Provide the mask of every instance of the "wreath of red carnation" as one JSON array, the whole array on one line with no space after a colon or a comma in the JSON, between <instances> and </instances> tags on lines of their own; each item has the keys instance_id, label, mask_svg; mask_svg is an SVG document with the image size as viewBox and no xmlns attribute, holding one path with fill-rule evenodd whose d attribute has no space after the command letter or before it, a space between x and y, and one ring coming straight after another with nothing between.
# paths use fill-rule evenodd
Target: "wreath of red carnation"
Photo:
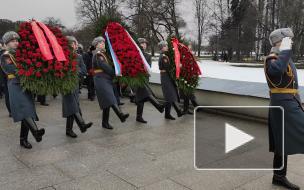
<instances>
[{"instance_id":1,"label":"wreath of red carnation","mask_svg":"<svg viewBox=\"0 0 304 190\"><path fill-rule=\"evenodd\" d=\"M178 47L181 57L180 62L181 60L181 67L180 80L184 81L185 85L190 87L191 88L196 88L196 87L198 84L198 80L201 73L200 69L193 55L190 51L188 47L181 43L180 44L179 42Z\"/></svg>"},{"instance_id":2,"label":"wreath of red carnation","mask_svg":"<svg viewBox=\"0 0 304 190\"><path fill-rule=\"evenodd\" d=\"M32 29L31 22L25 22L20 24L18 32L20 36L20 42L15 54L18 72L17 75L19 76L21 84L24 90L27 90L39 95L52 95L61 93L65 94L69 93L74 90L77 86L78 81L77 70L76 54L72 52L68 44L66 37L64 36L59 28L47 25L47 26L55 36L59 44L62 48L67 61L58 61L55 59L47 61L42 54L35 36ZM50 45L49 41L46 42ZM54 52L51 53L54 55Z\"/></svg>"},{"instance_id":3,"label":"wreath of red carnation","mask_svg":"<svg viewBox=\"0 0 304 190\"><path fill-rule=\"evenodd\" d=\"M191 52L187 46L180 42L175 38L174 37L172 38L168 38L169 50L168 55L170 59L171 67L170 75L175 79L178 87L184 94L192 94L197 87L199 83L201 72L201 71L194 56ZM180 59L179 59L178 63L175 63L175 53L179 54ZM178 51L174 50L173 45L174 42L177 42ZM176 65L180 65L179 70L177 72Z\"/></svg>"},{"instance_id":4,"label":"wreath of red carnation","mask_svg":"<svg viewBox=\"0 0 304 190\"><path fill-rule=\"evenodd\" d=\"M107 32L111 45L113 52L111 52L113 58L113 56L118 59L112 61L116 68L116 74L122 77L118 79L122 82L134 87L138 86L142 86L146 80L146 76L148 75L143 58L141 56L140 52L136 46L135 43L124 27L122 27L119 23L115 22L110 22L107 26Z\"/></svg>"}]
</instances>

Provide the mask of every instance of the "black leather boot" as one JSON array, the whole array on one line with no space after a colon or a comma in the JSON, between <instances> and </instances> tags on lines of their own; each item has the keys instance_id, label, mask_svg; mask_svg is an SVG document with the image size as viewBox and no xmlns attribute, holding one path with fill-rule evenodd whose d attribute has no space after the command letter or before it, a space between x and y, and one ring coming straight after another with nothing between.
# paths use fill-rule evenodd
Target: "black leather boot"
<instances>
[{"instance_id":1,"label":"black leather boot","mask_svg":"<svg viewBox=\"0 0 304 190\"><path fill-rule=\"evenodd\" d=\"M29 128L25 125L23 121L21 122L20 137L20 146L25 148L27 149L31 149L32 147L32 146L28 141L28 136Z\"/></svg>"},{"instance_id":2,"label":"black leather boot","mask_svg":"<svg viewBox=\"0 0 304 190\"><path fill-rule=\"evenodd\" d=\"M195 97L193 97L190 99L193 106L196 107L200 105L198 104Z\"/></svg>"},{"instance_id":3,"label":"black leather boot","mask_svg":"<svg viewBox=\"0 0 304 190\"><path fill-rule=\"evenodd\" d=\"M102 127L108 129L112 130L113 128L109 123L109 118L110 108L106 108L104 109L103 110L103 114L102 123Z\"/></svg>"},{"instance_id":4,"label":"black leather boot","mask_svg":"<svg viewBox=\"0 0 304 190\"><path fill-rule=\"evenodd\" d=\"M189 98L188 97L184 97L183 110L183 114L188 114L193 115L193 112L189 110Z\"/></svg>"},{"instance_id":5,"label":"black leather boot","mask_svg":"<svg viewBox=\"0 0 304 190\"><path fill-rule=\"evenodd\" d=\"M146 123L148 122L144 120L142 116L143 115L144 103L145 102L138 102L137 105L137 112L136 121L140 122L141 123Z\"/></svg>"},{"instance_id":6,"label":"black leather boot","mask_svg":"<svg viewBox=\"0 0 304 190\"><path fill-rule=\"evenodd\" d=\"M81 114L80 113L76 113L75 115L74 113L74 119L75 119L77 124L79 128L82 133L86 132L88 128L90 128L93 124L94 123L90 122L86 124L85 125L85 121L83 119Z\"/></svg>"},{"instance_id":7,"label":"black leather boot","mask_svg":"<svg viewBox=\"0 0 304 190\"><path fill-rule=\"evenodd\" d=\"M40 102L40 105L44 106L48 106L50 105L46 103L46 96L42 95L38 95L37 98L38 102Z\"/></svg>"},{"instance_id":8,"label":"black leather boot","mask_svg":"<svg viewBox=\"0 0 304 190\"><path fill-rule=\"evenodd\" d=\"M178 117L180 117L184 114L183 113L178 106L176 102L173 102L172 104L176 112Z\"/></svg>"},{"instance_id":9,"label":"black leather boot","mask_svg":"<svg viewBox=\"0 0 304 190\"><path fill-rule=\"evenodd\" d=\"M273 177L272 184L279 186L285 187L285 188L293 190L300 190L300 187L296 186L298 185L293 184L290 182L289 181L285 176L281 176L275 175Z\"/></svg>"},{"instance_id":10,"label":"black leather boot","mask_svg":"<svg viewBox=\"0 0 304 190\"><path fill-rule=\"evenodd\" d=\"M117 104L115 105L113 105L111 106L114 111L121 121L121 122L125 122L126 120L129 116L129 114L124 114L121 110Z\"/></svg>"},{"instance_id":11,"label":"black leather boot","mask_svg":"<svg viewBox=\"0 0 304 190\"><path fill-rule=\"evenodd\" d=\"M194 107L195 108L199 106L199 105L196 100L195 96L193 95L190 100L191 100L191 102ZM200 109L197 109L197 112L201 112L204 110ZM194 96L194 97L193 98L193 96Z\"/></svg>"},{"instance_id":12,"label":"black leather boot","mask_svg":"<svg viewBox=\"0 0 304 190\"><path fill-rule=\"evenodd\" d=\"M155 97L151 95L150 94L149 99L150 103L161 113L165 112L164 111L165 106L159 103Z\"/></svg>"},{"instance_id":13,"label":"black leather boot","mask_svg":"<svg viewBox=\"0 0 304 190\"><path fill-rule=\"evenodd\" d=\"M165 119L174 120L176 119L171 115L170 111L171 113L171 103L166 103L165 108Z\"/></svg>"},{"instance_id":14,"label":"black leather boot","mask_svg":"<svg viewBox=\"0 0 304 190\"><path fill-rule=\"evenodd\" d=\"M77 138L77 136L74 132L73 130L74 116L69 116L67 117L66 126L66 136L68 136L72 138Z\"/></svg>"},{"instance_id":15,"label":"black leather boot","mask_svg":"<svg viewBox=\"0 0 304 190\"><path fill-rule=\"evenodd\" d=\"M136 103L135 98L135 96L130 96L130 102L132 103Z\"/></svg>"},{"instance_id":16,"label":"black leather boot","mask_svg":"<svg viewBox=\"0 0 304 190\"><path fill-rule=\"evenodd\" d=\"M29 129L37 142L41 142L42 141L42 137L45 133L45 129L42 128L40 129L39 130L36 124L32 118L27 118L23 120L24 123Z\"/></svg>"}]
</instances>

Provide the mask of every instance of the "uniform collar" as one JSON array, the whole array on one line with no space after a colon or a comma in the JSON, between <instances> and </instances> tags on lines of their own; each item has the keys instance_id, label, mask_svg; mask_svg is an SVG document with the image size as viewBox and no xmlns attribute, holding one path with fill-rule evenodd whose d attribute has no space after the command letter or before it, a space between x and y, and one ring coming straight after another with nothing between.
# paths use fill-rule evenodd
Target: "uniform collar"
<instances>
[{"instance_id":1,"label":"uniform collar","mask_svg":"<svg viewBox=\"0 0 304 190\"><path fill-rule=\"evenodd\" d=\"M273 54L277 54L277 56L280 52L280 49L277 47L272 47L271 52L269 53Z\"/></svg>"}]
</instances>

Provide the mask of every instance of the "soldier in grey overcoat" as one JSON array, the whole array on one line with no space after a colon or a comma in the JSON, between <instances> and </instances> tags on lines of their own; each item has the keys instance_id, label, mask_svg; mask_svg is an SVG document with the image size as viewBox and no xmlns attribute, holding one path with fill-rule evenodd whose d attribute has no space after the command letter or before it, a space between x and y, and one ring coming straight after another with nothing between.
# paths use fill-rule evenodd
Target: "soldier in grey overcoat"
<instances>
[{"instance_id":1,"label":"soldier in grey overcoat","mask_svg":"<svg viewBox=\"0 0 304 190\"><path fill-rule=\"evenodd\" d=\"M270 151L274 153L274 159L273 164L274 168L280 168L284 164L282 169L274 171L273 179L272 183L290 189L299 189L299 187L289 182L286 177L287 169L287 163L288 155L300 154L304 154L304 113L298 90L298 82L297 71L294 63L292 60L292 39L294 35L290 28L283 28L273 31L270 35L270 42L272 46L271 54L266 58L265 65L265 74L270 91L270 106L279 106L284 109L284 114L282 114L281 110L273 108L269 109L269 117L268 121L269 125L269 137ZM284 144L283 144L282 124L285 128L284 133ZM284 153L282 147L284 145L284 146ZM284 115L284 122L283 121L283 115Z\"/></svg>"},{"instance_id":2,"label":"soldier in grey overcoat","mask_svg":"<svg viewBox=\"0 0 304 190\"><path fill-rule=\"evenodd\" d=\"M75 138L77 137L73 130L73 125L75 119L77 121L76 122L82 133L87 132L85 131L93 125L92 121L86 124L82 116L79 101L79 90L78 85L74 90L74 91L68 94L62 96L62 108L63 118L67 118L66 125L66 135L70 137ZM83 59L81 55L77 54L77 63L78 74L84 76L87 74L86 67L84 63ZM75 37L71 36L67 36L70 45L75 53L76 53L78 45L78 43Z\"/></svg>"},{"instance_id":3,"label":"soldier in grey overcoat","mask_svg":"<svg viewBox=\"0 0 304 190\"><path fill-rule=\"evenodd\" d=\"M175 80L171 78L170 73L170 62L169 57L165 54L168 50L168 45L166 41L162 41L158 44L161 51L161 53L159 59L159 65L161 84L164 98L166 102L165 107L165 118L171 120L175 120L175 118L170 114L171 110L172 104L175 109L177 113L177 116L180 117L184 114L183 113L180 109L177 104L178 98L178 94L176 85Z\"/></svg>"},{"instance_id":4,"label":"soldier in grey overcoat","mask_svg":"<svg viewBox=\"0 0 304 190\"><path fill-rule=\"evenodd\" d=\"M113 78L115 77L115 73L113 67L111 66L105 53L106 49L105 48L105 42L104 38L100 36L95 38L92 43L96 48L96 49L93 53L92 65L94 72L94 84L96 91L96 93L100 108L103 110L102 127L108 129L114 129L109 123L109 117L110 109L111 107L121 121L121 122L125 122L129 115L130 114L124 114L119 107L117 100L114 93L113 84Z\"/></svg>"},{"instance_id":5,"label":"soldier in grey overcoat","mask_svg":"<svg viewBox=\"0 0 304 190\"><path fill-rule=\"evenodd\" d=\"M9 97L7 83L7 77L6 75L2 70L0 66L0 87L2 91L3 92L0 92L1 93L5 94L4 95L5 100L5 104L9 114L9 117L11 117L11 112L10 108ZM0 47L0 56L6 51L4 45L3 45L1 49ZM2 40L1 38L1 42L2 44Z\"/></svg>"},{"instance_id":6,"label":"soldier in grey overcoat","mask_svg":"<svg viewBox=\"0 0 304 190\"><path fill-rule=\"evenodd\" d=\"M153 96L153 92L152 92L148 82L149 78L147 78L147 82L145 83L143 87L141 87L135 88L136 93L135 98L136 96L137 112L136 121L143 123L147 123L148 122L144 120L142 116L143 115L144 105L145 102L148 101L161 113L163 113L164 109L164 106L157 101L157 99ZM139 38L138 41L139 43L146 60L151 67L151 55L146 52L147 44L147 40L144 38Z\"/></svg>"},{"instance_id":7,"label":"soldier in grey overcoat","mask_svg":"<svg viewBox=\"0 0 304 190\"><path fill-rule=\"evenodd\" d=\"M7 49L1 56L1 67L3 71L7 77L7 83L9 94L9 100L12 118L13 118L14 122L21 122L20 139L20 145L27 149L31 149L32 145L28 141L28 132L30 131L35 138L38 143L42 140L42 136L46 133L44 129L38 129L37 124L36 126L35 119L37 122L38 118L36 112L33 98L31 93L23 90L20 84L20 80L17 74L17 64L15 60L15 53L19 43L18 41L20 38L16 32L11 31L6 33L5 33L3 37L3 41L6 45Z\"/></svg>"}]
</instances>

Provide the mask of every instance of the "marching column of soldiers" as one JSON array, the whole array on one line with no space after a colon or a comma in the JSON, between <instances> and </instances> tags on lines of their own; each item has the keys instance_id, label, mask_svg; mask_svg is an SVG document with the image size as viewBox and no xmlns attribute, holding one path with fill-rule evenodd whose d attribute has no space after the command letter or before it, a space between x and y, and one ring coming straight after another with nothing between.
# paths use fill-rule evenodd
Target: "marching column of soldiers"
<instances>
[{"instance_id":1,"label":"marching column of soldiers","mask_svg":"<svg viewBox=\"0 0 304 190\"><path fill-rule=\"evenodd\" d=\"M273 47L265 62L265 74L270 92L270 106L281 106L285 111L284 119L285 131L285 148L283 153L282 148L282 114L279 110L273 109L269 109L269 141L270 151L274 153L273 167L279 169L283 162L283 168L274 171L272 183L290 189L301 189L286 179L287 169L287 163L288 155L299 154L304 154L304 112L298 91L298 84L297 71L295 65L292 60L292 39L294 35L291 29L287 28L274 30L269 36L270 42ZM0 46L1 60L0 79L1 95L4 94L6 106L10 117L12 117L14 122L21 122L20 135L20 146L30 150L32 146L28 140L28 133L31 132L37 142L41 141L45 131L43 128L39 128L36 123L38 120L34 102L34 97L29 91L24 91L20 85L20 81L16 73L17 69L14 54L18 46L20 37L16 32L10 31L3 35L2 39L4 44ZM102 114L102 127L106 129L113 129L113 126L109 123L110 111L111 107L122 123L129 118L129 113L124 113L120 107L119 94L117 97L117 87L113 80L115 76L115 72L107 57L104 38L100 36L94 39L88 52L84 53L83 56L77 53L77 63L79 78L87 76L88 99L94 101L96 95ZM170 60L166 53L168 50L168 43L162 40L158 45L161 53L159 57L158 67L159 65L161 86L165 103L160 103L147 83L142 87L134 89L135 95L135 102L137 107L136 116L136 121L142 123L148 123L143 117L144 106L145 102L149 102L161 113L165 112L164 118L170 120L176 120L171 114L171 107L175 108L178 118L185 114L194 114L189 108L190 100L194 107L198 106L194 94L188 95L182 95L185 104L182 111L178 105L179 97L179 90L174 79L169 75L170 67ZM66 136L73 138L77 137L73 130L74 119L83 134L94 124L92 122L86 123L83 119L79 101L79 87L69 94L62 96L62 115L66 120ZM139 37L138 41L147 62L151 65L151 56L146 51L148 40ZM67 36L70 46L75 52L79 52L77 39L72 36ZM42 104L45 104L44 99Z\"/></svg>"}]
</instances>

